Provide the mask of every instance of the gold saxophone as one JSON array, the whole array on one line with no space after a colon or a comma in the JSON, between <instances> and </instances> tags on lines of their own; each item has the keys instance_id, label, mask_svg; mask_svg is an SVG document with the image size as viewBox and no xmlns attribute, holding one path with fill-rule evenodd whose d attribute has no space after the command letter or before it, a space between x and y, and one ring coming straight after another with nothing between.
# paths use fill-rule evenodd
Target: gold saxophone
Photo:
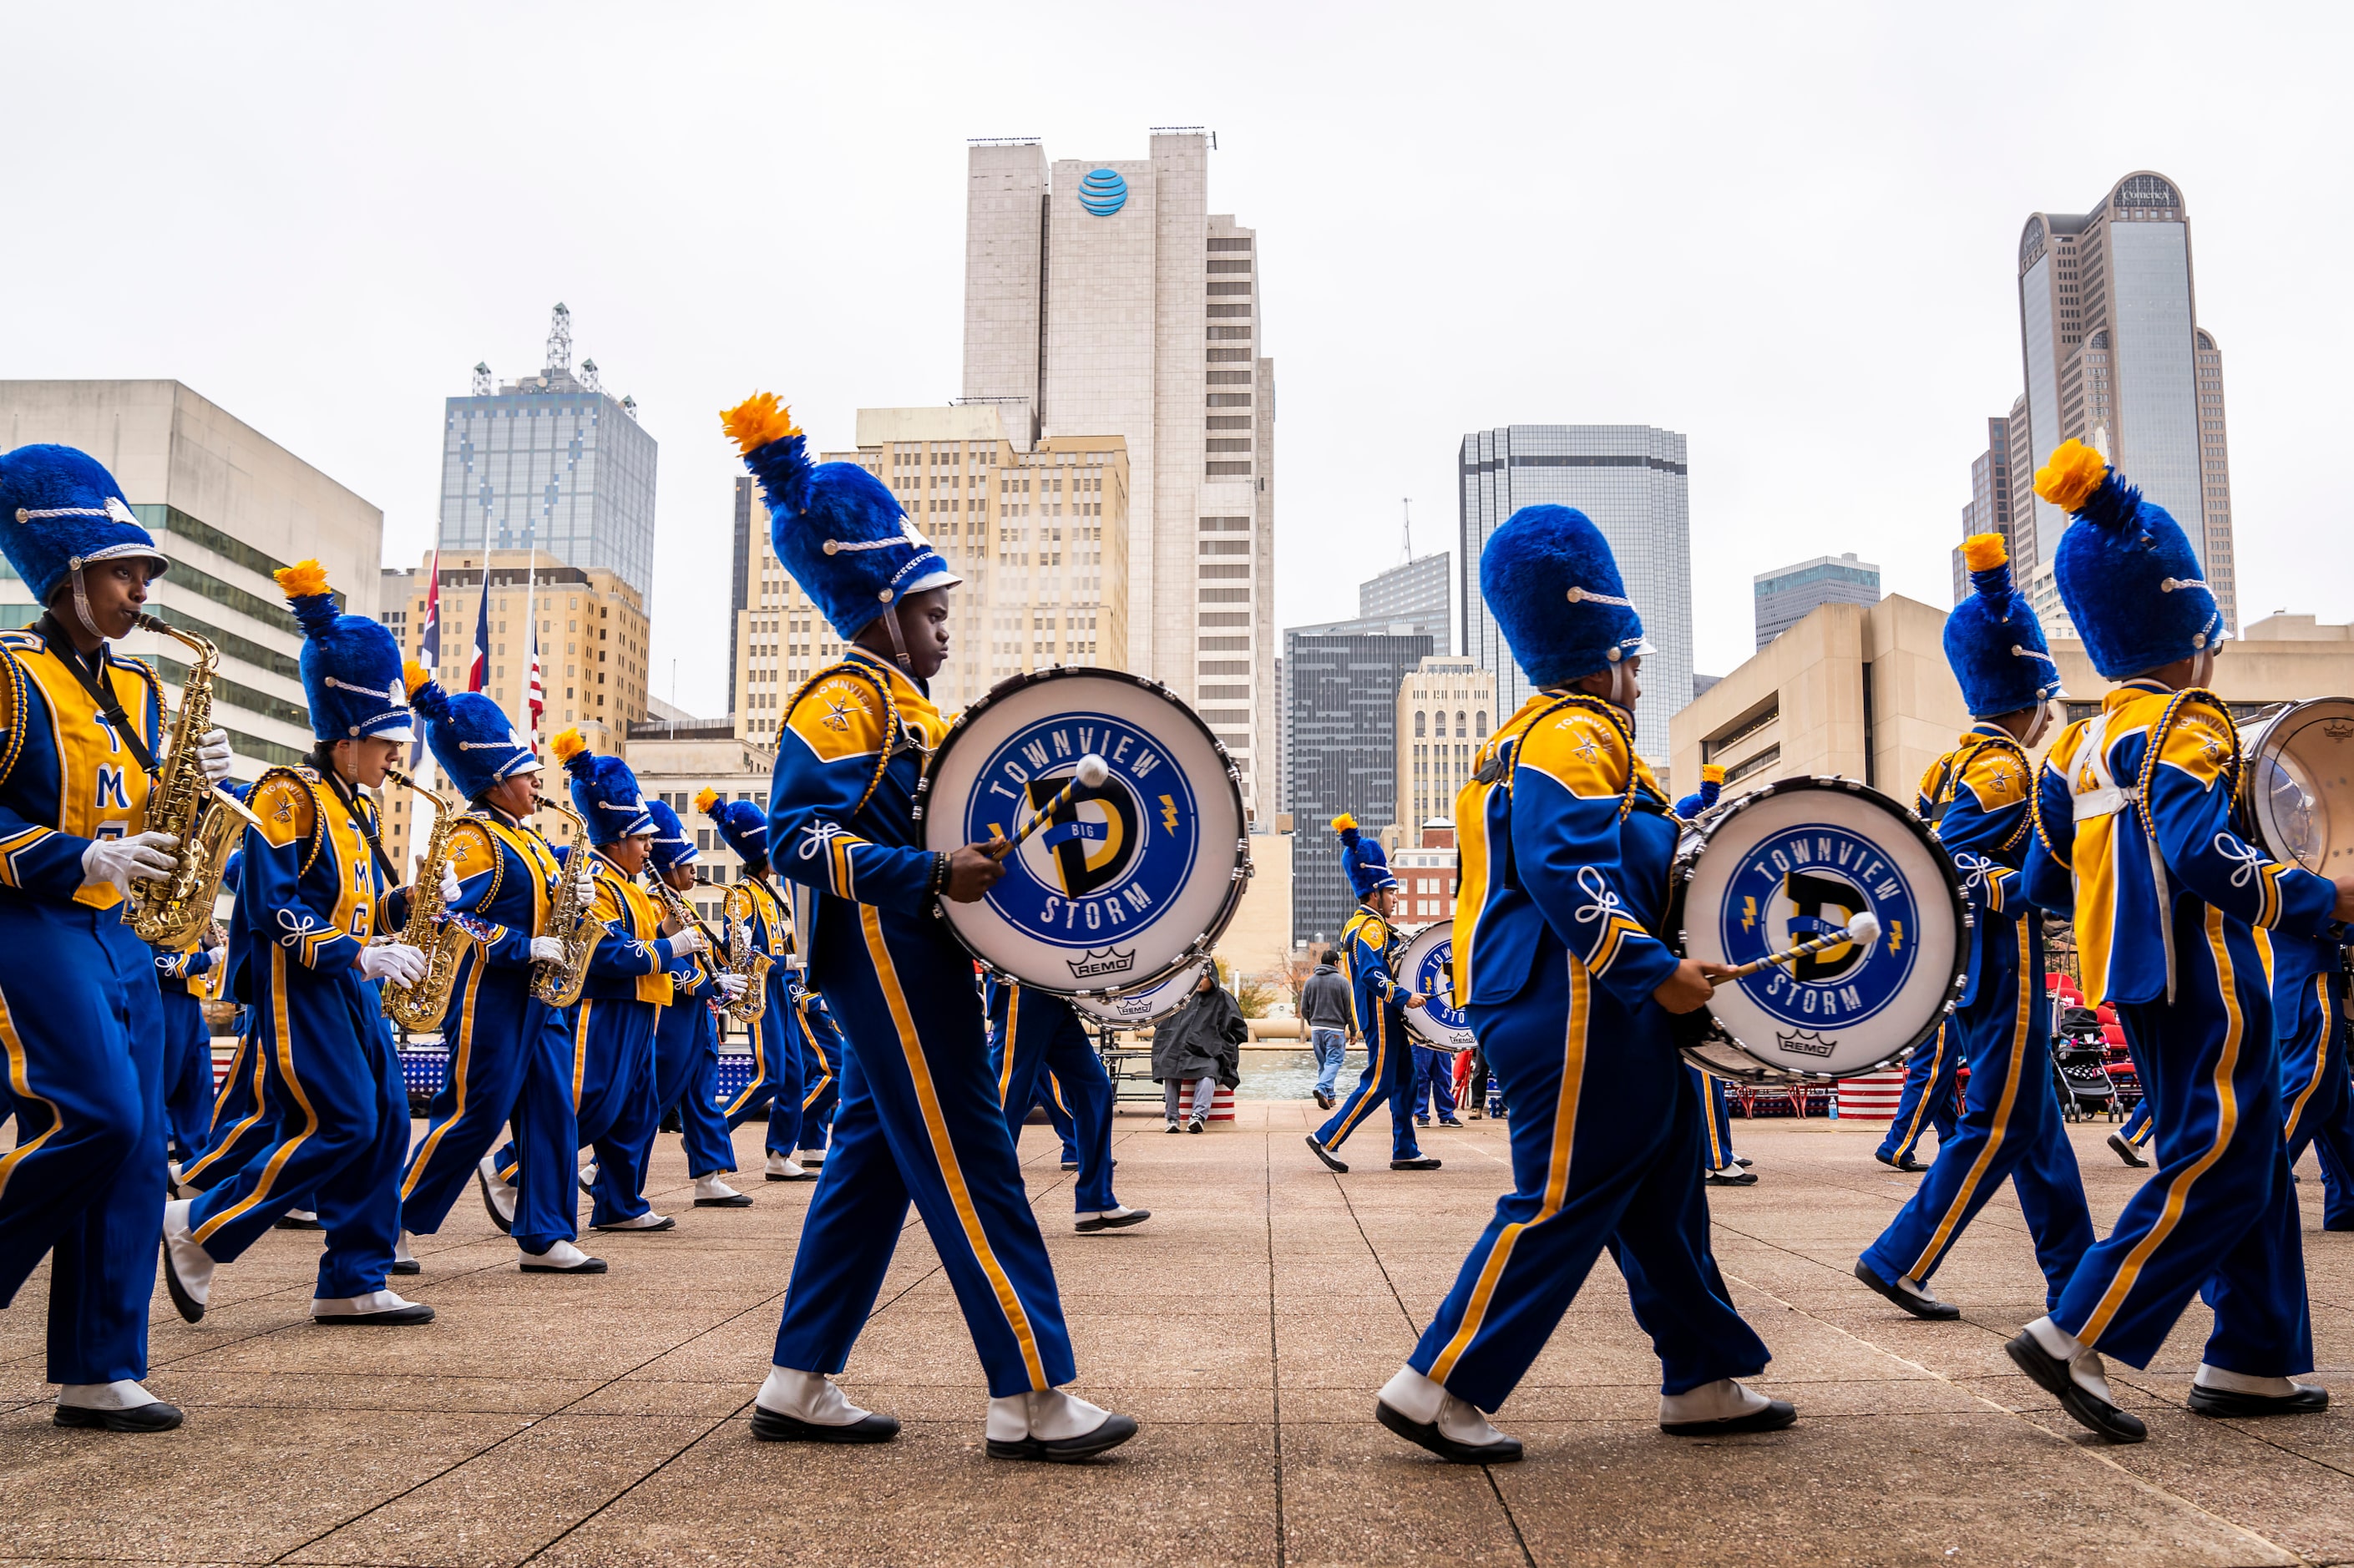
<instances>
[{"instance_id":1,"label":"gold saxophone","mask_svg":"<svg viewBox=\"0 0 2354 1568\"><path fill-rule=\"evenodd\" d=\"M541 797L537 807L555 811L569 823L573 833L551 907L546 935L557 937L565 948L562 960L536 965L532 985L533 996L550 1008L567 1008L578 1000L588 976L588 962L604 927L592 916L593 895L585 899L580 893L585 859L590 853L588 826L577 813L548 797Z\"/></svg>"},{"instance_id":2,"label":"gold saxophone","mask_svg":"<svg viewBox=\"0 0 2354 1568\"><path fill-rule=\"evenodd\" d=\"M462 819L448 799L399 770L387 768L387 777L434 804L437 814L418 873L409 888L408 914L400 939L424 951L429 964L425 975L412 985L387 983L383 991L383 1011L395 1023L407 1030L420 1031L437 1027L444 1016L460 962L469 938L464 929L448 918L440 886L442 870L448 863L451 834Z\"/></svg>"},{"instance_id":3,"label":"gold saxophone","mask_svg":"<svg viewBox=\"0 0 2354 1568\"><path fill-rule=\"evenodd\" d=\"M195 660L185 680L168 750L148 794L146 829L177 836L173 874L158 880L133 882L128 894L129 919L139 939L166 948L178 948L212 919L224 872L246 823L261 826L260 820L237 797L215 787L205 775L196 757L197 743L211 727L212 683L220 652L208 640L173 627L152 615L139 614L135 624L187 646Z\"/></svg>"},{"instance_id":4,"label":"gold saxophone","mask_svg":"<svg viewBox=\"0 0 2354 1568\"><path fill-rule=\"evenodd\" d=\"M747 985L738 997L721 1009L726 1018L748 1026L763 1017L767 1005L766 977L774 961L770 955L755 945L752 936L756 902L748 884L740 881L730 885L723 901L727 970L744 980Z\"/></svg>"}]
</instances>

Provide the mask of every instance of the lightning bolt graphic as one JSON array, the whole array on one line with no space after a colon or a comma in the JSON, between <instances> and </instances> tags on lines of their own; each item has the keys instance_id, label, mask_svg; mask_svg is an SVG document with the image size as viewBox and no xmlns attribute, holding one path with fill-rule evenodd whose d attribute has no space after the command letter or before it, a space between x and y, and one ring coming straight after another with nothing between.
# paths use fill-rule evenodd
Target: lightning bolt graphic
<instances>
[{"instance_id":1,"label":"lightning bolt graphic","mask_svg":"<svg viewBox=\"0 0 2354 1568\"><path fill-rule=\"evenodd\" d=\"M1742 928L1745 933L1753 928L1756 918L1756 901L1755 895L1748 895L1744 898L1744 911L1742 920Z\"/></svg>"},{"instance_id":2,"label":"lightning bolt graphic","mask_svg":"<svg viewBox=\"0 0 2354 1568\"><path fill-rule=\"evenodd\" d=\"M1889 951L1892 956L1900 952L1903 944L1903 923L1899 920L1892 920L1890 924L1890 932Z\"/></svg>"},{"instance_id":3,"label":"lightning bolt graphic","mask_svg":"<svg viewBox=\"0 0 2354 1568\"><path fill-rule=\"evenodd\" d=\"M1162 808L1162 819L1165 830L1173 835L1178 819L1178 813L1172 795L1164 794L1160 797Z\"/></svg>"}]
</instances>

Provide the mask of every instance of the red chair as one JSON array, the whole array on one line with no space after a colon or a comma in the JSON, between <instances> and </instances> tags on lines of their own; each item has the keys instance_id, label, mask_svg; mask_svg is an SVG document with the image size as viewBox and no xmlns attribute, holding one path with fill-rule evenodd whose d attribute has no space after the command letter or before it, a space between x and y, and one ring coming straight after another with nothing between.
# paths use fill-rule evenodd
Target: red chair
<instances>
[{"instance_id":1,"label":"red chair","mask_svg":"<svg viewBox=\"0 0 2354 1568\"><path fill-rule=\"evenodd\" d=\"M2121 1025L2114 1021L2104 1020L2101 1027L2104 1038L2113 1054L2125 1051L2126 1043Z\"/></svg>"}]
</instances>

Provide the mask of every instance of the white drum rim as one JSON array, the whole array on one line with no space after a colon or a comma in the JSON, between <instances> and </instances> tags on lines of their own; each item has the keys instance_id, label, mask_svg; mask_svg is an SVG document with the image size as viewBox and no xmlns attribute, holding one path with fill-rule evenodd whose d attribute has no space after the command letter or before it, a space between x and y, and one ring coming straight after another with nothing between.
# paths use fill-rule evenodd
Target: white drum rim
<instances>
[{"instance_id":1,"label":"white drum rim","mask_svg":"<svg viewBox=\"0 0 2354 1568\"><path fill-rule=\"evenodd\" d=\"M1477 1038L1468 1022L1458 1029L1446 1025L1428 1015L1426 1007L1407 1007L1402 1010L1409 1033L1415 1035L1418 1043L1434 1049L1455 1051L1474 1047ZM1440 920L1418 927L1408 938L1400 953L1399 983L1410 991L1415 989L1413 972L1420 964L1417 949L1452 941L1453 921Z\"/></svg>"},{"instance_id":2,"label":"white drum rim","mask_svg":"<svg viewBox=\"0 0 2354 1568\"><path fill-rule=\"evenodd\" d=\"M1201 973L1206 969L1205 961L1174 970L1150 986L1129 988L1107 994L1081 993L1068 998L1075 1009L1087 1019L1117 1028L1138 1029L1153 1026L1172 1016L1185 1005ZM1132 1017L1113 1012L1119 1001L1147 997L1163 988L1171 988L1173 999L1149 1014ZM1188 982L1181 987L1175 984L1181 980Z\"/></svg>"},{"instance_id":3,"label":"white drum rim","mask_svg":"<svg viewBox=\"0 0 2354 1568\"><path fill-rule=\"evenodd\" d=\"M2286 852L2286 834L2281 831L2269 794L2261 791L2260 783L2264 765L2274 760L2304 730L2314 724L2338 720L2354 723L2354 697L2324 697L2291 703L2279 707L2246 726L2241 733L2243 754L2242 792L2249 834L2274 859L2327 875L2328 844L2324 844L2324 867L2308 866L2302 858Z\"/></svg>"},{"instance_id":4,"label":"white drum rim","mask_svg":"<svg viewBox=\"0 0 2354 1568\"><path fill-rule=\"evenodd\" d=\"M1189 723L1220 764L1235 831L1236 863L1226 888L1211 917L1181 952L1149 972L1104 986L1075 986L1052 976L1043 979L1021 973L982 950L950 911L954 906L942 898L933 900L932 913L982 969L1038 991L1070 999L1115 997L1153 988L1190 964L1207 959L1234 917L1253 872L1239 771L1230 753L1192 706L1164 683L1134 673L1094 666L1058 664L1005 678L961 712L928 761L911 804L911 817L925 848L938 850L930 841L934 819L928 810L947 759L959 741L968 736L977 724L1017 694L1056 681L1083 677L1097 678L1137 688L1162 699ZM1197 795L1206 796L1215 786L1205 780L1192 781ZM1214 836L1204 834L1204 844L1214 842Z\"/></svg>"},{"instance_id":5,"label":"white drum rim","mask_svg":"<svg viewBox=\"0 0 2354 1568\"><path fill-rule=\"evenodd\" d=\"M1924 848L1946 897L1954 921L1956 965L1940 1003L1925 1025L1911 1038L1871 1063L1835 1071L1812 1071L1757 1057L1705 1008L1684 1017L1678 1050L1692 1066L1729 1081L1761 1086L1827 1084L1885 1068L1935 1034L1956 1009L1967 980L1967 946L1972 918L1949 854L1914 810L1873 787L1839 776L1801 776L1779 779L1716 807L1696 824L1686 824L1673 867L1667 924L1674 932L1677 953L1687 955L1686 899L1698 861L1723 827L1769 799L1802 792L1823 790L1869 798L1886 809ZM1723 1057L1702 1054L1712 1048L1739 1057L1745 1067ZM1689 851L1681 846L1694 838L1697 845Z\"/></svg>"}]
</instances>

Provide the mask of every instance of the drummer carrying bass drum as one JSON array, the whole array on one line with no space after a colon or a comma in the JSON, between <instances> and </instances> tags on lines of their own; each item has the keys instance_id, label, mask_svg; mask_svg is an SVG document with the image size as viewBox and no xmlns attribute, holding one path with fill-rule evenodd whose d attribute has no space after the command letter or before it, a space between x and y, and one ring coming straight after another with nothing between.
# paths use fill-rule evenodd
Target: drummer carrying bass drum
<instances>
[{"instance_id":1,"label":"drummer carrying bass drum","mask_svg":"<svg viewBox=\"0 0 2354 1568\"><path fill-rule=\"evenodd\" d=\"M999 877L1004 843L970 844L946 854L920 850L912 805L926 760L948 727L927 694L948 649L948 590L959 582L878 479L852 462L810 463L803 437L772 395L759 394L724 417L766 497L775 552L852 652L801 687L782 722L767 842L774 872L792 881L811 986L825 995L846 1037L830 1153L804 1220L769 1375L756 1399L752 1433L769 1440L880 1442L896 1436L897 1421L857 1408L832 1384L873 1308L912 1199L947 1271L988 1378L986 1450L993 1457L1069 1461L1102 1452L1133 1436L1137 1424L1057 1390L1076 1375L1052 1267L1026 1194L992 1074L970 959L929 911L935 897L977 901Z\"/></svg>"},{"instance_id":2,"label":"drummer carrying bass drum","mask_svg":"<svg viewBox=\"0 0 2354 1568\"><path fill-rule=\"evenodd\" d=\"M1713 967L1679 958L1656 935L1679 830L1663 792L1631 745L1643 634L1606 539L1581 512L1546 504L1521 509L1490 540L1481 561L1481 591L1537 692L1486 746L1456 806L1462 864L1455 931L1456 991L1486 1053L1510 1086L1514 1181L1405 1366L1381 1390L1376 1416L1389 1429L1449 1460L1472 1464L1520 1458L1522 1446L1488 1422L1539 1355L1602 1249L1607 1245L1628 1284L1633 1311L1663 1361L1660 1427L1674 1436L1777 1430L1797 1418L1791 1404L1760 1396L1735 1380L1762 1371L1769 1352L1734 1308L1709 1248L1698 1101L1669 1033L1668 1016L1706 1005Z\"/></svg>"}]
</instances>

